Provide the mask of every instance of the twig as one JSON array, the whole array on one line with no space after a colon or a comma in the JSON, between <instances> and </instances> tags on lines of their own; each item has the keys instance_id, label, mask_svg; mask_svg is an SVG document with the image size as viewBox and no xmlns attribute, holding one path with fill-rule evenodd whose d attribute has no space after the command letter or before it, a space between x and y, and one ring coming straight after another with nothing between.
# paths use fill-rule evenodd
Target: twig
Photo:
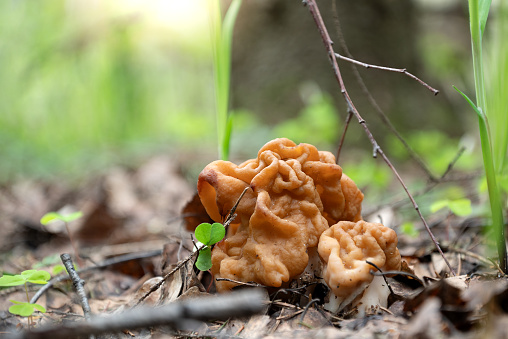
<instances>
[{"instance_id":1,"label":"twig","mask_svg":"<svg viewBox=\"0 0 508 339\"><path fill-rule=\"evenodd\" d=\"M300 323L303 323L304 321L304 319L311 305L317 302L320 302L320 299L316 298L311 300L307 303L307 304L303 310L302 314L300 318Z\"/></svg>"},{"instance_id":2,"label":"twig","mask_svg":"<svg viewBox=\"0 0 508 339\"><path fill-rule=\"evenodd\" d=\"M165 275L164 276L159 282L151 287L149 291L148 291L138 300L134 306L138 305L147 298L150 294L154 292L161 287L164 282L172 275L181 268L191 259L202 249L207 246L203 245L202 244L196 251L192 253L186 258L180 261L175 268Z\"/></svg>"},{"instance_id":3,"label":"twig","mask_svg":"<svg viewBox=\"0 0 508 339\"><path fill-rule=\"evenodd\" d=\"M85 280L81 279L75 269L71 258L69 254L63 253L60 257L66 269L68 274L72 281L75 290L79 298L80 303L82 307L84 315L86 321L89 321L91 317L91 311L86 294L84 288ZM92 335L88 338L93 339L96 338Z\"/></svg>"},{"instance_id":4,"label":"twig","mask_svg":"<svg viewBox=\"0 0 508 339\"><path fill-rule=\"evenodd\" d=\"M277 321L290 319L302 313L305 310L301 309L294 312L294 313L282 316L278 316L276 319Z\"/></svg>"},{"instance_id":5,"label":"twig","mask_svg":"<svg viewBox=\"0 0 508 339\"><path fill-rule=\"evenodd\" d=\"M250 187L251 186L248 186L244 188L244 189L237 200L232 208L228 214L223 225L226 228L230 225L233 220L235 219L236 215L234 214L241 200L245 194L246 192Z\"/></svg>"},{"instance_id":6,"label":"twig","mask_svg":"<svg viewBox=\"0 0 508 339\"><path fill-rule=\"evenodd\" d=\"M352 112L348 112L348 115L347 115L344 127L339 144L338 148L337 149L336 160L336 164L339 164L339 160L341 152L345 139L346 134L349 126L349 124L353 115L353 113Z\"/></svg>"},{"instance_id":7,"label":"twig","mask_svg":"<svg viewBox=\"0 0 508 339\"><path fill-rule=\"evenodd\" d=\"M376 276L395 275L402 275L410 277L416 280L423 286L425 286L425 284L420 278L413 274L407 272L401 271L397 271L393 270L395 271L376 272L371 272L372 275Z\"/></svg>"},{"instance_id":8,"label":"twig","mask_svg":"<svg viewBox=\"0 0 508 339\"><path fill-rule=\"evenodd\" d=\"M394 294L394 292L391 287L387 280L386 275L387 274L382 274L382 276L392 295ZM371 262L366 260L366 263L372 266L377 269L380 273L383 273L383 271L375 264ZM375 272L372 271L370 272L373 276Z\"/></svg>"},{"instance_id":9,"label":"twig","mask_svg":"<svg viewBox=\"0 0 508 339\"><path fill-rule=\"evenodd\" d=\"M491 260L473 252L455 247L451 246L448 246L447 249L449 251L465 255L478 260L479 261L487 265L493 265L502 275L506 275L505 274L495 260Z\"/></svg>"},{"instance_id":10,"label":"twig","mask_svg":"<svg viewBox=\"0 0 508 339\"><path fill-rule=\"evenodd\" d=\"M435 95L436 95L440 92L439 91L435 89L417 77L410 73L404 68L403 69L380 66L369 64L362 62L358 61L354 59L343 56L338 53L335 53L335 56L341 59L357 65L359 65L368 69L370 68L387 71L405 74L406 75L411 78L415 80L428 89Z\"/></svg>"},{"instance_id":11,"label":"twig","mask_svg":"<svg viewBox=\"0 0 508 339\"><path fill-rule=\"evenodd\" d=\"M5 338L10 339L41 339L48 338L57 339L72 338L94 334L99 334L155 326L168 325L175 328L183 324L190 319L204 321L213 319L224 320L233 317L250 316L263 311L267 302L265 295L258 289L249 289L226 294L216 297L205 297L197 299L190 299L176 302L160 307L140 307L110 316L93 316L90 322L77 321L67 323L57 326L46 326L27 331L20 332Z\"/></svg>"},{"instance_id":12,"label":"twig","mask_svg":"<svg viewBox=\"0 0 508 339\"><path fill-rule=\"evenodd\" d=\"M464 146L462 146L457 153L450 163L448 164L447 168L440 178L440 181L442 181L448 174L455 165L456 163L463 154L466 149Z\"/></svg>"},{"instance_id":13,"label":"twig","mask_svg":"<svg viewBox=\"0 0 508 339\"><path fill-rule=\"evenodd\" d=\"M352 70L357 82L366 96L371 105L379 116L381 120L397 138L405 148L409 155L427 175L430 182L435 182L437 179L430 170L421 158L412 148L401 135L393 125L370 92L365 83L360 73L354 63L351 63ZM336 0L332 1L332 9L339 42L346 55L349 59L353 59L353 57L350 53L342 33L341 25L337 11ZM342 138L344 138L343 134Z\"/></svg>"},{"instance_id":14,"label":"twig","mask_svg":"<svg viewBox=\"0 0 508 339\"><path fill-rule=\"evenodd\" d=\"M362 126L367 136L373 147L373 153L374 157L379 154L390 168L405 191L412 203L433 242L445 261L452 275L456 274L441 249L438 242L430 229L419 208L404 182L397 171L376 141L366 124L366 121L363 119L354 105L345 87L335 55L329 35L321 16L315 0L304 0L304 5L307 5L308 9L314 20L322 39L328 54L336 79L339 83L341 92L345 100L349 110L352 110L358 121Z\"/></svg>"},{"instance_id":15,"label":"twig","mask_svg":"<svg viewBox=\"0 0 508 339\"><path fill-rule=\"evenodd\" d=\"M153 251L138 253L133 253L120 256L105 260L101 264L84 268L77 271L77 273L82 273L111 266L120 263L132 260L147 258L157 256L162 254L162 250L157 250ZM42 286L32 298L29 303L36 303L39 298L50 288L54 286L57 283L70 279L68 275L62 274L52 279L46 284Z\"/></svg>"},{"instance_id":16,"label":"twig","mask_svg":"<svg viewBox=\"0 0 508 339\"><path fill-rule=\"evenodd\" d=\"M231 282L235 283L239 285L253 287L266 287L264 285L252 282L243 282L230 279L226 278L216 278L216 281L224 281Z\"/></svg>"}]
</instances>

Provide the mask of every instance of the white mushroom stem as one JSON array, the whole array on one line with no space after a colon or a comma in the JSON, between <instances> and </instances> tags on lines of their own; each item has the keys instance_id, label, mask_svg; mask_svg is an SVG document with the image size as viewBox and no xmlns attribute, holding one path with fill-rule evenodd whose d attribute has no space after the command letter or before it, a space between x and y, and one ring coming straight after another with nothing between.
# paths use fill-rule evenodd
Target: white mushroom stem
<instances>
[{"instance_id":1,"label":"white mushroom stem","mask_svg":"<svg viewBox=\"0 0 508 339\"><path fill-rule=\"evenodd\" d=\"M339 297L335 295L331 290L329 296L329 301L324 304L324 308L332 313L336 313L342 310L349 305L364 291L368 284L369 283L365 282L356 289L354 293L351 294L346 297Z\"/></svg>"},{"instance_id":2,"label":"white mushroom stem","mask_svg":"<svg viewBox=\"0 0 508 339\"><path fill-rule=\"evenodd\" d=\"M381 306L386 308L388 303L388 296L390 295L390 291L383 277L384 276L375 276L373 280L370 284L365 290L361 298L356 305L358 309L358 316L361 317L365 316L365 313L373 306Z\"/></svg>"},{"instance_id":3,"label":"white mushroom stem","mask_svg":"<svg viewBox=\"0 0 508 339\"><path fill-rule=\"evenodd\" d=\"M324 308L332 313L336 313L342 310L347 306L352 304L358 308L358 317L362 317L366 315L367 310L374 306L378 306L387 307L387 301L390 291L382 276L375 276L372 282L362 284L356 291L345 298L338 297L331 292L330 293L329 301L325 303ZM358 300L358 298L363 292L363 295Z\"/></svg>"}]
</instances>

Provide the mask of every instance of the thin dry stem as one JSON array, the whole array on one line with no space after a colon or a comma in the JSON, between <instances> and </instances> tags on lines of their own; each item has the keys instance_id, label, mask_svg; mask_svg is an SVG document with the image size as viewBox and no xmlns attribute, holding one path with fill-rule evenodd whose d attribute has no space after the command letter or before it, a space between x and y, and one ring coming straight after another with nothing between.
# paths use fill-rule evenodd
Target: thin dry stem
<instances>
[{"instance_id":1,"label":"thin dry stem","mask_svg":"<svg viewBox=\"0 0 508 339\"><path fill-rule=\"evenodd\" d=\"M358 61L354 59L343 56L338 53L335 53L335 56L341 59L360 66L364 67L368 69L370 68L375 69L392 72L401 73L406 75L411 78L415 80L428 89L436 95L440 92L436 89L435 89L417 77L410 73L404 68L403 69L380 66L369 64L362 62Z\"/></svg>"},{"instance_id":2,"label":"thin dry stem","mask_svg":"<svg viewBox=\"0 0 508 339\"><path fill-rule=\"evenodd\" d=\"M405 148L409 155L415 162L425 173L427 176L429 181L436 183L437 179L433 174L421 158L412 148L401 135L393 125L370 92L365 83L355 63L351 63L351 68L358 84L367 98L371 105L379 116L381 120L397 138ZM336 1L332 1L332 9L339 43L345 54L350 59L354 59L348 48L342 33L341 25L337 11ZM344 139L344 134L341 138Z\"/></svg>"},{"instance_id":3,"label":"thin dry stem","mask_svg":"<svg viewBox=\"0 0 508 339\"><path fill-rule=\"evenodd\" d=\"M148 291L138 300L134 306L138 305L143 301L152 293L159 289L162 285L167 279L181 268L191 259L202 249L207 246L205 245L201 245L196 251L192 253L186 258L179 262L176 267L165 275L164 276L162 280L161 280L156 284L151 287L149 291Z\"/></svg>"},{"instance_id":4,"label":"thin dry stem","mask_svg":"<svg viewBox=\"0 0 508 339\"><path fill-rule=\"evenodd\" d=\"M345 100L348 107L348 111L351 110L363 128L367 136L373 147L373 156L375 157L379 154L390 168L402 186L412 203L433 242L449 268L451 273L455 275L454 271L441 249L437 240L430 229L417 204L404 182L397 171L374 138L366 123L354 105L344 84L342 77L332 45L333 43L329 35L318 8L317 4L315 0L305 0L303 5L307 5L310 13L314 20L322 39L328 54L334 73L335 77L339 84L341 92Z\"/></svg>"}]
</instances>

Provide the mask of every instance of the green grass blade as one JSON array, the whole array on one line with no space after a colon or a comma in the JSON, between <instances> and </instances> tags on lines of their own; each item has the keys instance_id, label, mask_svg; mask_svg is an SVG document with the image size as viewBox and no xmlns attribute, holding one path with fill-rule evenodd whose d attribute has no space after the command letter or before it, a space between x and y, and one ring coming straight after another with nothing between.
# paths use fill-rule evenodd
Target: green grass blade
<instances>
[{"instance_id":1,"label":"green grass blade","mask_svg":"<svg viewBox=\"0 0 508 339\"><path fill-rule=\"evenodd\" d=\"M490 2L486 0L469 0L469 7L471 38L472 46L473 65L476 95L476 110L479 117L479 128L483 160L487 181L488 191L492 216L493 228L496 240L501 269L506 273L508 269L507 265L506 242L504 232L504 219L502 207L502 200L496 178L496 173L492 153L493 150L490 137L490 133L486 118L488 114L486 103L486 92L485 88L482 55L482 39L483 31L487 19Z\"/></svg>"},{"instance_id":2,"label":"green grass blade","mask_svg":"<svg viewBox=\"0 0 508 339\"><path fill-rule=\"evenodd\" d=\"M508 1L502 1L497 9L493 29L486 42L489 53L487 54L488 60L486 64L487 86L486 90L488 94L487 103L489 118L489 130L491 134L491 141L493 149L494 162L497 174L502 173L508 163L506 162L508 147L508 63L508 44L506 44L506 38L508 35Z\"/></svg>"},{"instance_id":3,"label":"green grass blade","mask_svg":"<svg viewBox=\"0 0 508 339\"><path fill-rule=\"evenodd\" d=\"M479 14L480 32L482 38L484 33L487 20L492 0L480 0L479 3Z\"/></svg>"},{"instance_id":4,"label":"green grass blade","mask_svg":"<svg viewBox=\"0 0 508 339\"><path fill-rule=\"evenodd\" d=\"M453 86L454 89L461 94L464 98L471 106L477 114L479 118L485 120L485 115L473 102L468 96L459 89L457 87Z\"/></svg>"},{"instance_id":5,"label":"green grass blade","mask_svg":"<svg viewBox=\"0 0 508 339\"><path fill-rule=\"evenodd\" d=\"M220 3L218 0L214 2L212 10L212 37L214 68L215 99L217 122L217 132L219 153L219 157L224 160L229 159L229 148L231 129L228 125L231 122L228 118L230 86L231 59L232 39L234 26L241 4L241 0L234 0L231 4L222 23L221 16Z\"/></svg>"}]
</instances>

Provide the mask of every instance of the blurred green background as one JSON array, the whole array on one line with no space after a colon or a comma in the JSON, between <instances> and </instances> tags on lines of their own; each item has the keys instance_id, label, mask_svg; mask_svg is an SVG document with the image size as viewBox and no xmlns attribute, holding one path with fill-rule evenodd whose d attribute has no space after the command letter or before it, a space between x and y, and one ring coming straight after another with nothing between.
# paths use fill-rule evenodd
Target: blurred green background
<instances>
[{"instance_id":1,"label":"blurred green background","mask_svg":"<svg viewBox=\"0 0 508 339\"><path fill-rule=\"evenodd\" d=\"M209 14L205 0L117 0L113 1L57 0L40 2L3 0L0 5L0 181L7 182L24 177L41 178L76 178L92 175L114 164L134 165L155 153L171 154L180 161L193 178L207 162L217 157ZM342 32L353 55L362 61L392 67L405 68L442 92L436 97L415 82L400 74L360 69L361 74L382 109L437 176L442 174L461 146L468 146L455 168L468 171L481 168L475 115L451 86L455 85L473 94L466 1L442 0L363 1L336 1ZM297 2L276 1L244 1L235 28L233 55L231 107L234 113L232 160L242 160L255 156L259 147L274 137L288 137L297 142L309 142L334 153L342 131L345 109L318 34L307 9ZM346 172L363 188L373 186L381 191L390 185L392 177L384 163L371 159L371 148L360 126L353 121L347 136L342 164ZM349 64L341 63L346 83L353 99L386 153L411 176L425 180L404 149L382 124L355 80ZM337 24L332 11L332 2L324 1L320 5L333 39L338 39Z\"/></svg>"}]
</instances>

